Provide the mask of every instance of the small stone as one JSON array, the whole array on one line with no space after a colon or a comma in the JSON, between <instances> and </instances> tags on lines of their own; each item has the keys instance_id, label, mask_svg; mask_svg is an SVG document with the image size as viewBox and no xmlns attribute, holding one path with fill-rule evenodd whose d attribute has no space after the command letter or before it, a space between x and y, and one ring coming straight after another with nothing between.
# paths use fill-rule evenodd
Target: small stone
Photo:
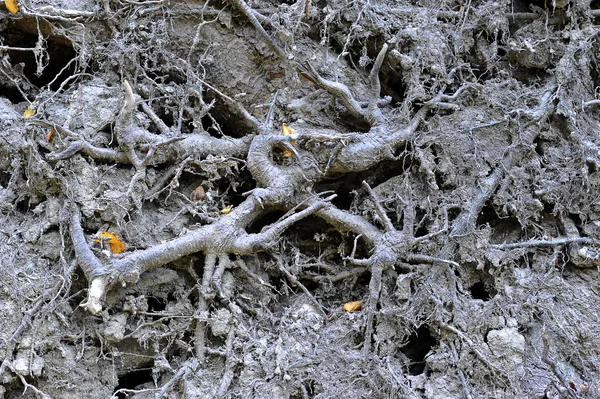
<instances>
[{"instance_id":1,"label":"small stone","mask_svg":"<svg viewBox=\"0 0 600 399\"><path fill-rule=\"evenodd\" d=\"M190 195L190 199L193 201L201 201L205 199L206 198L206 194L204 189L201 185L194 189Z\"/></svg>"}]
</instances>

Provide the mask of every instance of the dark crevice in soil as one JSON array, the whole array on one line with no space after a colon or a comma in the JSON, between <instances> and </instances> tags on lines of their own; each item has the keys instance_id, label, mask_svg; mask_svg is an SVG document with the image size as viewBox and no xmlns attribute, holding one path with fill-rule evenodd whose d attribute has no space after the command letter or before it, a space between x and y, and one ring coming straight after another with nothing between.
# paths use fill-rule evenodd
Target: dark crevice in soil
<instances>
[{"instance_id":1,"label":"dark crevice in soil","mask_svg":"<svg viewBox=\"0 0 600 399\"><path fill-rule=\"evenodd\" d=\"M60 73L77 55L75 50L65 38L47 33L48 28L43 29L45 24L41 22L42 34L46 40L45 44L48 58L36 61L36 57L33 51L8 51L13 68L22 69L24 76L38 89L54 81L49 89L57 90L63 82L75 72L75 63ZM3 33L4 45L12 47L34 48L39 39L37 34L32 34L36 23L33 19L26 18L19 21L10 21L8 27ZM20 95L8 97L13 102L19 102L23 100ZM38 62L44 69L38 72ZM9 94L15 90L9 89Z\"/></svg>"},{"instance_id":2,"label":"dark crevice in soil","mask_svg":"<svg viewBox=\"0 0 600 399\"><path fill-rule=\"evenodd\" d=\"M593 50L589 68L593 87L597 87L600 86L600 35L596 35L592 43ZM600 9L600 1L597 2L599 3L597 8ZM600 21L600 16L596 19Z\"/></svg>"},{"instance_id":3,"label":"dark crevice in soil","mask_svg":"<svg viewBox=\"0 0 600 399\"><path fill-rule=\"evenodd\" d=\"M550 75L545 71L540 69L534 68L520 67L516 67L512 69L512 76L518 81L526 85L532 86L550 79Z\"/></svg>"},{"instance_id":4,"label":"dark crevice in soil","mask_svg":"<svg viewBox=\"0 0 600 399\"><path fill-rule=\"evenodd\" d=\"M408 367L408 371L410 375L419 375L423 373L425 369L425 357L438 342L431 335L430 330L428 325L422 325L409 336L407 344L400 349L402 353L406 355L411 361L411 363Z\"/></svg>"},{"instance_id":5,"label":"dark crevice in soil","mask_svg":"<svg viewBox=\"0 0 600 399\"><path fill-rule=\"evenodd\" d=\"M340 233L335 230L330 224L315 216L309 216L295 224L288 232L286 236L291 237L290 240L296 245L307 255L320 256L325 249L333 246L338 247L342 240Z\"/></svg>"},{"instance_id":6,"label":"dark crevice in soil","mask_svg":"<svg viewBox=\"0 0 600 399\"><path fill-rule=\"evenodd\" d=\"M521 225L517 219L513 217L499 219L493 219L486 223L492 228L492 233L490 238L490 242L497 243L502 243L506 241L508 237L512 237L507 241L516 241L522 234L522 229Z\"/></svg>"},{"instance_id":7,"label":"dark crevice in soil","mask_svg":"<svg viewBox=\"0 0 600 399\"><path fill-rule=\"evenodd\" d=\"M166 306L166 301L165 301L160 298L149 296L148 298L147 296L148 311L151 312L160 312L165 310Z\"/></svg>"},{"instance_id":8,"label":"dark crevice in soil","mask_svg":"<svg viewBox=\"0 0 600 399\"><path fill-rule=\"evenodd\" d=\"M429 231L425 226L420 226L420 227L416 229L415 233L415 237L421 237L426 235L430 232Z\"/></svg>"},{"instance_id":9,"label":"dark crevice in soil","mask_svg":"<svg viewBox=\"0 0 600 399\"><path fill-rule=\"evenodd\" d=\"M140 385L148 383L153 382L152 375L152 371L149 367L148 369L135 370L127 373L119 377L119 384L115 388L113 392L116 392L121 389L134 389ZM129 397L127 394L120 392L116 394L117 398L121 399L125 399Z\"/></svg>"},{"instance_id":10,"label":"dark crevice in soil","mask_svg":"<svg viewBox=\"0 0 600 399\"><path fill-rule=\"evenodd\" d=\"M207 115L202 118L201 119L202 126L205 131L212 137L220 138L222 135L218 128L215 124L215 121L209 116Z\"/></svg>"},{"instance_id":11,"label":"dark crevice in soil","mask_svg":"<svg viewBox=\"0 0 600 399\"><path fill-rule=\"evenodd\" d=\"M223 135L234 138L241 138L255 132L252 125L244 118L239 115L237 115L225 104L217 97L214 105L209 112L214 120L209 122L206 118L202 118L202 123L205 128L211 135L215 135L216 128L214 125L214 121L218 123ZM211 93L209 92L204 101L208 104L213 99ZM220 131L216 137L221 137ZM258 118L260 122L265 122Z\"/></svg>"},{"instance_id":12,"label":"dark crevice in soil","mask_svg":"<svg viewBox=\"0 0 600 399\"><path fill-rule=\"evenodd\" d=\"M484 301L488 301L491 297L489 292L487 290L484 283L482 282L477 282L470 287L470 290L471 294L474 299L479 299Z\"/></svg>"},{"instance_id":13,"label":"dark crevice in soil","mask_svg":"<svg viewBox=\"0 0 600 399\"><path fill-rule=\"evenodd\" d=\"M498 220L498 216L493 206L492 207L489 203L485 203L487 204L483 207L478 216L476 224L478 226L482 226L488 224L494 220Z\"/></svg>"},{"instance_id":14,"label":"dark crevice in soil","mask_svg":"<svg viewBox=\"0 0 600 399\"><path fill-rule=\"evenodd\" d=\"M371 277L371 272L367 270L359 276L356 280L355 286L358 287L367 287L369 284Z\"/></svg>"},{"instance_id":15,"label":"dark crevice in soil","mask_svg":"<svg viewBox=\"0 0 600 399\"><path fill-rule=\"evenodd\" d=\"M301 279L300 281L309 291L314 293L320 286L320 283L312 280L305 279Z\"/></svg>"},{"instance_id":16,"label":"dark crevice in soil","mask_svg":"<svg viewBox=\"0 0 600 399\"><path fill-rule=\"evenodd\" d=\"M398 71L391 67L388 67L383 70L380 77L381 81L381 92L383 96L392 96L392 105L396 104L401 103L405 100L407 88L402 78L402 73L398 69Z\"/></svg>"},{"instance_id":17,"label":"dark crevice in soil","mask_svg":"<svg viewBox=\"0 0 600 399\"><path fill-rule=\"evenodd\" d=\"M29 210L30 206L29 197L23 197L22 199L18 201L15 205L15 209L19 212L26 214Z\"/></svg>"},{"instance_id":18,"label":"dark crevice in soil","mask_svg":"<svg viewBox=\"0 0 600 399\"><path fill-rule=\"evenodd\" d=\"M372 168L360 173L349 173L338 179L321 183L315 186L315 192L322 192L328 190L334 190L338 196L331 203L342 209L348 210L354 199L353 191L364 195L368 195L362 186L362 182L365 181L373 188L383 183L393 177L401 174L410 167L411 162L407 156L395 161L383 162ZM406 151L404 147L397 151L400 155Z\"/></svg>"},{"instance_id":19,"label":"dark crevice in soil","mask_svg":"<svg viewBox=\"0 0 600 399\"><path fill-rule=\"evenodd\" d=\"M272 224L281 218L286 212L275 210L264 215L255 221L250 226L246 227L246 231L251 234L259 233L264 227Z\"/></svg>"}]
</instances>

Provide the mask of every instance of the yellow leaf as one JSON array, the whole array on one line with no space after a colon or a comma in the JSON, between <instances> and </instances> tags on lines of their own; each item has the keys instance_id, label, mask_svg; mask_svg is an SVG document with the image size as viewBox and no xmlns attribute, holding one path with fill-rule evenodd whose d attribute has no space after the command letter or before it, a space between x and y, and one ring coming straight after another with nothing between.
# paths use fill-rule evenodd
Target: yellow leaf
<instances>
[{"instance_id":1,"label":"yellow leaf","mask_svg":"<svg viewBox=\"0 0 600 399\"><path fill-rule=\"evenodd\" d=\"M221 210L220 213L223 214L229 214L231 211L233 207L233 205L228 205L228 206Z\"/></svg>"},{"instance_id":2,"label":"yellow leaf","mask_svg":"<svg viewBox=\"0 0 600 399\"><path fill-rule=\"evenodd\" d=\"M362 302L360 301L355 301L353 302L348 302L344 304L343 309L344 311L348 312L352 312L360 310L362 307Z\"/></svg>"},{"instance_id":3,"label":"yellow leaf","mask_svg":"<svg viewBox=\"0 0 600 399\"><path fill-rule=\"evenodd\" d=\"M126 250L126 246L124 242L115 234L110 232L99 233L99 237L103 238L105 240L95 240L102 242L108 241L110 247L110 251L114 254L120 254Z\"/></svg>"},{"instance_id":4,"label":"yellow leaf","mask_svg":"<svg viewBox=\"0 0 600 399\"><path fill-rule=\"evenodd\" d=\"M27 107L23 114L24 119L25 118L29 118L36 114L36 109L32 108L32 105L31 105Z\"/></svg>"},{"instance_id":5,"label":"yellow leaf","mask_svg":"<svg viewBox=\"0 0 600 399\"><path fill-rule=\"evenodd\" d=\"M17 1L15 0L5 0L4 2L6 7L10 13L14 14L18 12L18 8Z\"/></svg>"},{"instance_id":6,"label":"yellow leaf","mask_svg":"<svg viewBox=\"0 0 600 399\"><path fill-rule=\"evenodd\" d=\"M282 132L284 136L287 136L292 134L296 134L296 132L294 128L287 126L284 122L282 125ZM283 156L286 157L290 157L293 153L288 149L284 148L283 151ZM295 143L293 139L290 144L295 147Z\"/></svg>"},{"instance_id":7,"label":"yellow leaf","mask_svg":"<svg viewBox=\"0 0 600 399\"><path fill-rule=\"evenodd\" d=\"M284 122L282 125L282 131L284 136L290 135L292 134L296 134L296 132L294 128L287 126Z\"/></svg>"}]
</instances>

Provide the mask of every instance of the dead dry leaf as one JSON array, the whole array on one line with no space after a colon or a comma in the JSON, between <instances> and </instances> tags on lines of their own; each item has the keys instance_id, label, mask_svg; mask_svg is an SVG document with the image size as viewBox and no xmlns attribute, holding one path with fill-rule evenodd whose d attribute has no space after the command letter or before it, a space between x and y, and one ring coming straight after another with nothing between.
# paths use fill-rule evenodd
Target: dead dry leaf
<instances>
[{"instance_id":1,"label":"dead dry leaf","mask_svg":"<svg viewBox=\"0 0 600 399\"><path fill-rule=\"evenodd\" d=\"M282 132L284 136L287 136L292 134L296 134L296 132L294 128L287 126L284 122L282 125ZM292 153L289 149L285 148L283 150L283 156L285 157L289 157L293 154ZM291 144L293 146L295 146L295 143L292 139Z\"/></svg>"},{"instance_id":2,"label":"dead dry leaf","mask_svg":"<svg viewBox=\"0 0 600 399\"><path fill-rule=\"evenodd\" d=\"M126 246L124 242L114 233L108 232L104 232L99 234L100 240L95 240L96 242L100 242L102 243L107 241L110 247L110 251L114 254L120 254L126 250Z\"/></svg>"},{"instance_id":3,"label":"dead dry leaf","mask_svg":"<svg viewBox=\"0 0 600 399\"><path fill-rule=\"evenodd\" d=\"M36 109L32 108L31 104L30 106L27 107L24 112L23 115L24 118L29 118L36 114Z\"/></svg>"},{"instance_id":4,"label":"dead dry leaf","mask_svg":"<svg viewBox=\"0 0 600 399\"><path fill-rule=\"evenodd\" d=\"M228 206L224 208L219 212L222 214L229 214L231 211L233 207L233 205L228 205Z\"/></svg>"},{"instance_id":5,"label":"dead dry leaf","mask_svg":"<svg viewBox=\"0 0 600 399\"><path fill-rule=\"evenodd\" d=\"M14 14L18 12L19 8L16 0L5 0L4 2L6 7L10 13Z\"/></svg>"},{"instance_id":6,"label":"dead dry leaf","mask_svg":"<svg viewBox=\"0 0 600 399\"><path fill-rule=\"evenodd\" d=\"M360 301L354 301L352 302L348 302L344 304L343 309L344 311L349 312L354 312L362 309L362 302Z\"/></svg>"}]
</instances>

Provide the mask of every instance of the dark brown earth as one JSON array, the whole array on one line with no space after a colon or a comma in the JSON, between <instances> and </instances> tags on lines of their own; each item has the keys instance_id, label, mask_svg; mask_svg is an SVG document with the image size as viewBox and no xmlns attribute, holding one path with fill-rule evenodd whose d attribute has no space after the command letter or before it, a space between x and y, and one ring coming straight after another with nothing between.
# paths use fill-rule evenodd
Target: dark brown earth
<instances>
[{"instance_id":1,"label":"dark brown earth","mask_svg":"<svg viewBox=\"0 0 600 399\"><path fill-rule=\"evenodd\" d=\"M600 280L600 2L592 2L300 0L293 2L246 1L104 0L20 1L15 14L0 8L0 398L429 398L600 398ZM342 307L358 300L361 308L350 313Z\"/></svg>"}]
</instances>

